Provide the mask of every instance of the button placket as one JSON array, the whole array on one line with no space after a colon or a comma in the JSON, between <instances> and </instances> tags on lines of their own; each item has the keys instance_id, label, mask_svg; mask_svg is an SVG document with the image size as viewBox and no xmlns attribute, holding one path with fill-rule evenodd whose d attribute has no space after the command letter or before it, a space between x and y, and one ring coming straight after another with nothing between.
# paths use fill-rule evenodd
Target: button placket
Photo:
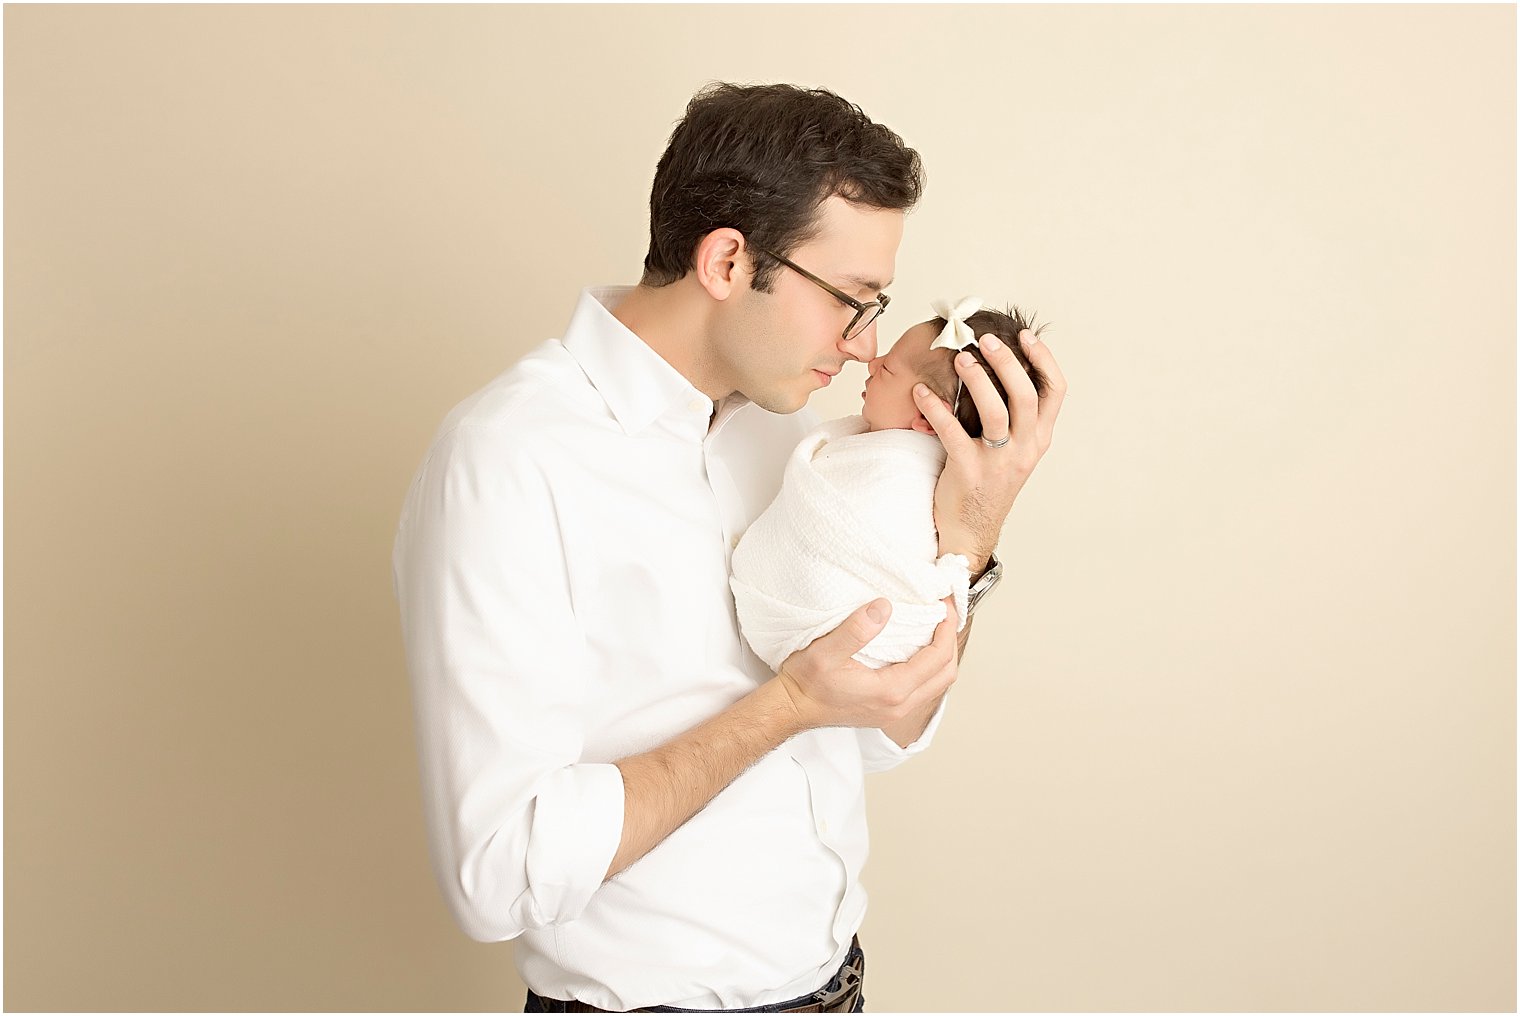
<instances>
[{"instance_id":1,"label":"button placket","mask_svg":"<svg viewBox=\"0 0 1520 1016\"><path fill-rule=\"evenodd\" d=\"M803 734L802 740L792 741L790 753L793 760L802 770L808 789L810 807L813 813L814 827L818 834L821 845L833 854L839 865L840 893L834 916L832 932L837 947L848 941L851 921L857 916L856 907L846 907L856 901L856 894L850 891L850 870L849 863L838 845L828 836L829 824L826 815L828 810L826 795L805 760L816 749Z\"/></svg>"},{"instance_id":2,"label":"button placket","mask_svg":"<svg viewBox=\"0 0 1520 1016\"><path fill-rule=\"evenodd\" d=\"M726 552L730 559L740 540L745 522L743 516L743 499L728 467L714 441L716 434L710 434L704 444L704 460L707 466L709 483L719 508L721 522L726 539Z\"/></svg>"}]
</instances>

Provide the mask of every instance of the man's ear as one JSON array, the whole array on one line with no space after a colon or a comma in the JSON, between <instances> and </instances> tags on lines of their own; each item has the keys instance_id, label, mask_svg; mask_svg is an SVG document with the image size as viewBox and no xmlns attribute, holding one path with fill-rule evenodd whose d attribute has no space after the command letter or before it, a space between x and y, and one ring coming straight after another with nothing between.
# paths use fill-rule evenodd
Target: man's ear
<instances>
[{"instance_id":1,"label":"man's ear","mask_svg":"<svg viewBox=\"0 0 1520 1016\"><path fill-rule=\"evenodd\" d=\"M725 300L742 282L750 277L743 234L735 229L724 227L712 231L701 239L694 253L694 267L697 282L716 300Z\"/></svg>"}]
</instances>

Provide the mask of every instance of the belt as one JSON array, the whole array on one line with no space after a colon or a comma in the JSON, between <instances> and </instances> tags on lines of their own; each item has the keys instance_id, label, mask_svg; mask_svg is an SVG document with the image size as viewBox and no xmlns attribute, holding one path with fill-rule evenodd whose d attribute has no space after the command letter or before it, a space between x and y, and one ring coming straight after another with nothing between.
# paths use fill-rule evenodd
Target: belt
<instances>
[{"instance_id":1,"label":"belt","mask_svg":"<svg viewBox=\"0 0 1520 1016\"><path fill-rule=\"evenodd\" d=\"M753 1012L776 1013L855 1013L863 992L864 955L857 938L852 941L851 949L841 967L825 986L809 994L787 1001L759 1007L733 1010L697 1010L658 1006L627 1010L631 1012ZM544 997L530 991L528 1011L601 1013L614 1011L600 1009L578 1000L561 1000Z\"/></svg>"}]
</instances>

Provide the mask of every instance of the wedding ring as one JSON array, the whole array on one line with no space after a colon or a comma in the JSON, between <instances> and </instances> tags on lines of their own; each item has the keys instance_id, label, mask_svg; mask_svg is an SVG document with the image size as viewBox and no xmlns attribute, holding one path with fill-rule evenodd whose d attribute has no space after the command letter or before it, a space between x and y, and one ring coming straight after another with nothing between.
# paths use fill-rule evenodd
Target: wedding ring
<instances>
[{"instance_id":1,"label":"wedding ring","mask_svg":"<svg viewBox=\"0 0 1520 1016\"><path fill-rule=\"evenodd\" d=\"M994 449L1001 448L1009 444L1011 438L1011 434L997 441L992 441L983 436L981 439L986 446Z\"/></svg>"}]
</instances>

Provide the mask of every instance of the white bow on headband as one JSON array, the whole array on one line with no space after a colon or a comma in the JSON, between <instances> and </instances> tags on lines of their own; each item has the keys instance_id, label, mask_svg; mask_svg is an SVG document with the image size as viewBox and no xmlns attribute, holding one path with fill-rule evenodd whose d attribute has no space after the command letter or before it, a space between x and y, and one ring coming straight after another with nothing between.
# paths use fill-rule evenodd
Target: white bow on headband
<instances>
[{"instance_id":1,"label":"white bow on headband","mask_svg":"<svg viewBox=\"0 0 1520 1016\"><path fill-rule=\"evenodd\" d=\"M978 345L973 329L966 323L966 319L982 308L982 300L977 297L964 297L952 307L947 300L933 300L931 305L937 316L945 319L947 323L937 338L931 344L930 349L944 348L955 350L962 350L968 345Z\"/></svg>"}]
</instances>

